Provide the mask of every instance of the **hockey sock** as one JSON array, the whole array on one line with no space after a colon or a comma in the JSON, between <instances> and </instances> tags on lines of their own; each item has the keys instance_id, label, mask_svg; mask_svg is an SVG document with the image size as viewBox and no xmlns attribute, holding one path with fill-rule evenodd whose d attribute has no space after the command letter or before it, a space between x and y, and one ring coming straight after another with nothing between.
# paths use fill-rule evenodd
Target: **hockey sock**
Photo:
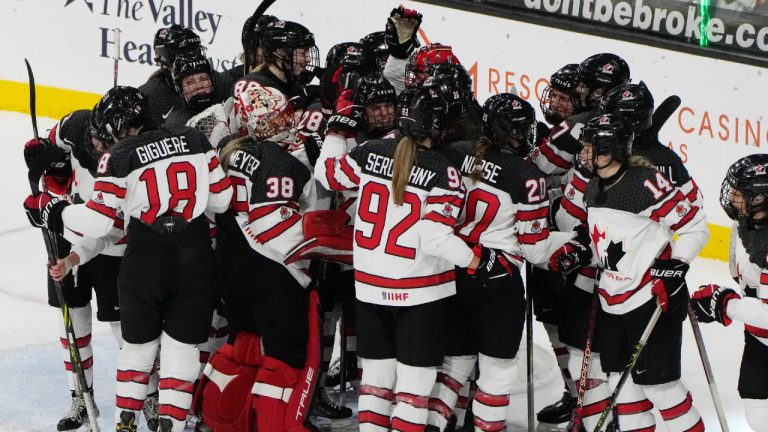
<instances>
[{"instance_id":1,"label":"hockey sock","mask_svg":"<svg viewBox=\"0 0 768 432\"><path fill-rule=\"evenodd\" d=\"M587 431L593 431L603 410L607 407L611 392L608 383L608 376L603 372L598 352L592 352L590 362L585 388L584 398L581 415L584 426ZM569 346L569 367L572 376L580 376L584 351ZM605 424L610 423L610 416Z\"/></svg>"},{"instance_id":2,"label":"hockey sock","mask_svg":"<svg viewBox=\"0 0 768 432\"><path fill-rule=\"evenodd\" d=\"M571 396L576 396L576 388L571 374L568 367L569 361L569 353L566 345L561 342L559 338L558 325L554 324L543 323L558 363L565 385Z\"/></svg>"},{"instance_id":3,"label":"hockey sock","mask_svg":"<svg viewBox=\"0 0 768 432\"><path fill-rule=\"evenodd\" d=\"M89 304L81 308L70 308L69 312L76 340L76 345L79 350L81 366L84 372L88 387L91 388L93 384L93 351L91 343L92 315L91 305ZM69 349L69 344L62 317L60 310L57 310L60 341L63 351L64 366L67 371L69 390L75 391L75 385L76 375L73 371Z\"/></svg>"},{"instance_id":4,"label":"hockey sock","mask_svg":"<svg viewBox=\"0 0 768 432\"><path fill-rule=\"evenodd\" d=\"M470 388L474 382L470 377L470 380L467 380L462 387L457 398L456 404L453 411L456 418L456 429L461 428L465 423L466 414L469 406L470 400Z\"/></svg>"},{"instance_id":5,"label":"hockey sock","mask_svg":"<svg viewBox=\"0 0 768 432\"><path fill-rule=\"evenodd\" d=\"M111 332L115 338L118 348L118 349L122 348L123 340L122 338L121 323L120 321L112 321L114 322L109 322Z\"/></svg>"},{"instance_id":6,"label":"hockey sock","mask_svg":"<svg viewBox=\"0 0 768 432\"><path fill-rule=\"evenodd\" d=\"M363 371L361 382L360 394L358 402L359 430L363 432L384 432L389 430L392 409L395 398L393 390L396 379L397 361L393 359L376 360L360 358Z\"/></svg>"},{"instance_id":7,"label":"hockey sock","mask_svg":"<svg viewBox=\"0 0 768 432\"><path fill-rule=\"evenodd\" d=\"M198 375L198 380L202 375L203 371L212 353L218 350L227 340L229 333L228 323L225 317L219 314L218 309L214 309L213 316L209 336L206 342L199 345L199 359L200 367Z\"/></svg>"},{"instance_id":8,"label":"hockey sock","mask_svg":"<svg viewBox=\"0 0 768 432\"><path fill-rule=\"evenodd\" d=\"M623 387L617 398L616 411L622 431L655 431L655 418L651 411L654 406L645 396L640 386L636 385L630 376ZM612 392L618 383L620 378L621 373L611 373L609 376L609 386Z\"/></svg>"},{"instance_id":9,"label":"hockey sock","mask_svg":"<svg viewBox=\"0 0 768 432\"><path fill-rule=\"evenodd\" d=\"M323 333L322 344L323 348L322 352L321 367L321 371L328 371L330 365L334 359L334 355L337 350L336 336L338 327L338 323L342 312L342 308L340 303L336 303L332 310L323 312Z\"/></svg>"},{"instance_id":10,"label":"hockey sock","mask_svg":"<svg viewBox=\"0 0 768 432\"><path fill-rule=\"evenodd\" d=\"M768 399L743 399L746 415L748 425L756 432L768 432Z\"/></svg>"},{"instance_id":11,"label":"hockey sock","mask_svg":"<svg viewBox=\"0 0 768 432\"><path fill-rule=\"evenodd\" d=\"M161 339L162 349L160 353L159 406L160 419L167 419L172 421L172 431L183 431L188 413L192 404L194 382L197 377L199 366L199 352L196 345L179 342L163 332Z\"/></svg>"},{"instance_id":12,"label":"hockey sock","mask_svg":"<svg viewBox=\"0 0 768 432\"><path fill-rule=\"evenodd\" d=\"M120 415L122 411L133 412L137 420L143 407L145 398L148 393L147 388L158 348L160 343L160 337L155 340L141 345L124 342L118 356L118 363L116 393L116 401L115 422L120 423Z\"/></svg>"},{"instance_id":13,"label":"hockey sock","mask_svg":"<svg viewBox=\"0 0 768 432\"><path fill-rule=\"evenodd\" d=\"M646 396L655 406L659 411L667 427L670 432L704 432L704 425L700 416L693 404L692 396L680 379L669 383L654 385L642 385L641 387Z\"/></svg>"},{"instance_id":14,"label":"hockey sock","mask_svg":"<svg viewBox=\"0 0 768 432\"><path fill-rule=\"evenodd\" d=\"M506 414L514 381L517 374L516 359L508 359L496 358L480 354L478 362L480 371L473 405L473 409L475 430L486 431L500 431L506 428Z\"/></svg>"},{"instance_id":15,"label":"hockey sock","mask_svg":"<svg viewBox=\"0 0 768 432\"><path fill-rule=\"evenodd\" d=\"M150 374L149 381L147 388L147 394L151 394L157 392L159 387L160 355L163 347L158 347L152 367Z\"/></svg>"},{"instance_id":16,"label":"hockey sock","mask_svg":"<svg viewBox=\"0 0 768 432\"><path fill-rule=\"evenodd\" d=\"M428 425L436 426L441 430L445 429L453 411L456 406L460 391L464 385L468 380L470 374L474 368L477 356L471 355L469 356L445 356L442 365L438 370L436 382L432 390L429 401ZM467 387L467 395L469 390Z\"/></svg>"},{"instance_id":17,"label":"hockey sock","mask_svg":"<svg viewBox=\"0 0 768 432\"><path fill-rule=\"evenodd\" d=\"M423 430L427 423L429 394L434 386L437 374L437 367L419 367L411 366L398 362L396 375L397 379L395 390L396 404L391 417L392 431L402 431Z\"/></svg>"}]
</instances>

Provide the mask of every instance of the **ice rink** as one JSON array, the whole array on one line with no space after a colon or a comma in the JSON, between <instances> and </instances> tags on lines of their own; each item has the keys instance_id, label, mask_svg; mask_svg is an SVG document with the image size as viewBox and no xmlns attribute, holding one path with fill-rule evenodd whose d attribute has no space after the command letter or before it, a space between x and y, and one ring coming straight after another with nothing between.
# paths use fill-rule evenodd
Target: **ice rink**
<instances>
[{"instance_id":1,"label":"ice rink","mask_svg":"<svg viewBox=\"0 0 768 432\"><path fill-rule=\"evenodd\" d=\"M62 350L58 343L57 320L61 320L60 310L47 306L45 282L45 252L40 232L30 227L22 210L22 202L29 192L22 152L23 144L33 135L28 115L0 112L0 124L6 135L0 153L4 168L0 170L0 208L3 216L0 220L1 269L0 294L0 386L0 431L51 431L69 408L70 400L62 363ZM727 328L713 323L702 328L731 431L738 432L749 431L736 388L743 341L743 328L739 322ZM95 315L93 332L95 389L97 403L101 410L100 423L103 430L112 430L115 394L116 345L107 325L96 322ZM708 431L716 431L720 428L690 327L686 322L684 336L683 377L694 398L694 403L703 416ZM697 258L688 275L689 286L695 287L703 283L734 284L728 273L727 263ZM559 377L555 377L549 384L537 390L536 399L537 409L560 398L562 389ZM525 389L513 397L510 418L515 431L525 426ZM542 346L548 346L546 334L539 324L534 327L535 341ZM54 124L55 120L39 118L41 134ZM557 370L539 372L546 376L553 376ZM659 420L658 431L667 430ZM346 427L337 429L355 429L346 422ZM704 190L705 194L717 194L712 190ZM547 364L555 365L553 357ZM523 359L521 373L525 373Z\"/></svg>"}]
</instances>

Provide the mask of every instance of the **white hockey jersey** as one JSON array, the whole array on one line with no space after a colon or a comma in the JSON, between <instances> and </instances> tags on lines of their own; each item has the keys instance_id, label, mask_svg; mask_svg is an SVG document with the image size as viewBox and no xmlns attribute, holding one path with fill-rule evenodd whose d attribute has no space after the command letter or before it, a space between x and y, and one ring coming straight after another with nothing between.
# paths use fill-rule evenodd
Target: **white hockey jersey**
<instances>
[{"instance_id":1,"label":"white hockey jersey","mask_svg":"<svg viewBox=\"0 0 768 432\"><path fill-rule=\"evenodd\" d=\"M765 345L768 345L768 227L763 226L752 230L734 223L730 242L731 250L729 259L732 275L739 283L742 298L729 301L726 314L730 319L743 322L746 331Z\"/></svg>"}]
</instances>

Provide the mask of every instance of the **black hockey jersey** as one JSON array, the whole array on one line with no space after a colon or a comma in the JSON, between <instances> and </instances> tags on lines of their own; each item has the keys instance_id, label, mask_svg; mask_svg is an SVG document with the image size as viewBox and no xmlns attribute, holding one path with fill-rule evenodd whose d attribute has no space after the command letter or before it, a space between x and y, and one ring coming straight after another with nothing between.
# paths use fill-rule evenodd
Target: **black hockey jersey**
<instances>
[{"instance_id":1,"label":"black hockey jersey","mask_svg":"<svg viewBox=\"0 0 768 432\"><path fill-rule=\"evenodd\" d=\"M703 206L702 195L694 180L692 179L682 161L677 153L662 144L656 139L641 134L633 143L632 154L646 157L655 166L656 170L662 173L671 182L673 186L680 188L690 203L694 203L701 207Z\"/></svg>"},{"instance_id":2,"label":"black hockey jersey","mask_svg":"<svg viewBox=\"0 0 768 432\"><path fill-rule=\"evenodd\" d=\"M729 318L743 322L747 332L764 344L768 346L768 226L762 226L752 230L736 222L732 229L730 256L729 261L732 275L740 284L742 299L732 300L728 303L727 314Z\"/></svg>"},{"instance_id":3,"label":"black hockey jersey","mask_svg":"<svg viewBox=\"0 0 768 432\"><path fill-rule=\"evenodd\" d=\"M149 114L155 124L160 125L164 124L174 110L183 108L185 104L181 96L176 92L168 72L162 71L158 71L149 78L147 82L138 88L148 97L149 105Z\"/></svg>"},{"instance_id":4,"label":"black hockey jersey","mask_svg":"<svg viewBox=\"0 0 768 432\"><path fill-rule=\"evenodd\" d=\"M591 242L594 254L593 259L602 270L598 284L603 310L613 314L624 314L644 304L652 298L649 270L656 258L676 258L690 263L708 240L709 235L703 210L695 204L691 204L680 190L676 188L658 171L638 166L626 165L615 175L619 178L605 188L601 178L593 178L587 186L584 197L588 212L587 217ZM679 237L673 242L674 233Z\"/></svg>"}]
</instances>

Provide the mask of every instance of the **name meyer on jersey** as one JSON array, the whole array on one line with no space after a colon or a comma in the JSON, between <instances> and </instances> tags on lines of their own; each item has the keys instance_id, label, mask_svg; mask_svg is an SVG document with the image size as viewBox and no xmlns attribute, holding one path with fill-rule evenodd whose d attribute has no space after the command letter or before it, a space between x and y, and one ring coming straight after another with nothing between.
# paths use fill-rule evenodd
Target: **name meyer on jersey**
<instances>
[{"instance_id":1,"label":"name meyer on jersey","mask_svg":"<svg viewBox=\"0 0 768 432\"><path fill-rule=\"evenodd\" d=\"M186 136L174 136L140 146L135 151L141 163L146 164L159 159L178 154L190 152L187 146Z\"/></svg>"},{"instance_id":2,"label":"name meyer on jersey","mask_svg":"<svg viewBox=\"0 0 768 432\"><path fill-rule=\"evenodd\" d=\"M246 152L241 150L237 150L231 158L230 167L244 173L249 176L252 176L254 171L260 166L260 161L254 156Z\"/></svg>"},{"instance_id":3,"label":"name meyer on jersey","mask_svg":"<svg viewBox=\"0 0 768 432\"><path fill-rule=\"evenodd\" d=\"M370 153L367 158L365 169L366 171L383 176L387 178L391 178L393 169L393 159L385 156L379 155L374 153ZM436 175L436 173L421 167L413 166L409 180L410 184L422 187L426 187Z\"/></svg>"}]
</instances>

